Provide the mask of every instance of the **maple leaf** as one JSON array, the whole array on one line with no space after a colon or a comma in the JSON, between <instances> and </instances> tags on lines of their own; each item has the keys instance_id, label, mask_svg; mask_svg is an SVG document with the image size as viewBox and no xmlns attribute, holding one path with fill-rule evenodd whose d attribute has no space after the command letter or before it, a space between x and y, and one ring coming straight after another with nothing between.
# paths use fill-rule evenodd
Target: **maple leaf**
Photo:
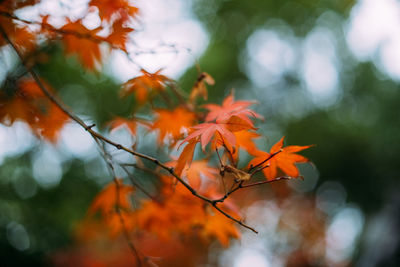
<instances>
[{"instance_id":1,"label":"maple leaf","mask_svg":"<svg viewBox=\"0 0 400 267\"><path fill-rule=\"evenodd\" d=\"M254 127L251 121L249 124L249 121L244 119L240 116L236 115L232 115L229 119L225 121L223 120L217 120L218 125L219 124L222 124L226 126L226 128L232 132L236 132L244 130L248 130L250 129L254 130L258 129Z\"/></svg>"},{"instance_id":2,"label":"maple leaf","mask_svg":"<svg viewBox=\"0 0 400 267\"><path fill-rule=\"evenodd\" d=\"M249 117L256 117L261 118L261 116L248 108L251 105L257 103L253 101L235 101L233 93L232 91L231 94L226 97L223 102L221 106L213 104L207 104L203 106L210 111L209 112L206 117L204 121L208 122L216 120L218 122L225 122L229 120L232 116L236 116L247 123L253 127L253 123Z\"/></svg>"},{"instance_id":3,"label":"maple leaf","mask_svg":"<svg viewBox=\"0 0 400 267\"><path fill-rule=\"evenodd\" d=\"M244 130L242 131L238 131L234 133L237 141L237 146L244 149L245 150L251 155L253 155L258 150L253 140L260 137L260 134L250 131Z\"/></svg>"},{"instance_id":4,"label":"maple leaf","mask_svg":"<svg viewBox=\"0 0 400 267\"><path fill-rule=\"evenodd\" d=\"M104 39L107 42L113 47L116 47L126 52L127 52L126 48L127 36L128 34L134 30L134 29L128 27L124 27L123 22L121 19L114 22L112 27L113 29L111 34Z\"/></svg>"},{"instance_id":5,"label":"maple leaf","mask_svg":"<svg viewBox=\"0 0 400 267\"><path fill-rule=\"evenodd\" d=\"M296 154L295 153L313 146L312 145L306 146L291 146L283 147L284 136L275 144L273 145L269 153L267 152L259 151L255 152L256 158L255 158L249 162L249 166L255 166L259 164L264 161L273 154L278 153L272 157L272 158L263 164L263 166L269 164L269 167L263 169L264 174L269 181L277 177L278 168L288 175L292 177L299 177L299 171L295 164L296 163L304 163L310 161L303 156Z\"/></svg>"},{"instance_id":6,"label":"maple leaf","mask_svg":"<svg viewBox=\"0 0 400 267\"><path fill-rule=\"evenodd\" d=\"M155 234L164 239L169 239L173 234L177 233L186 234L190 232L194 226L205 220L204 213L203 204L200 200L193 198L189 192L179 184L174 187L169 186L166 183L161 192L162 197L162 201L158 202L150 200L144 200L140 209L136 210L134 214L138 228L143 229ZM166 176L163 180L168 180Z\"/></svg>"},{"instance_id":7,"label":"maple leaf","mask_svg":"<svg viewBox=\"0 0 400 267\"><path fill-rule=\"evenodd\" d=\"M208 164L206 160L199 160L197 161L193 161L191 165L186 169L186 173L182 176L186 177L189 183L193 188L197 190L200 189L202 182L203 178L207 179L211 179L215 177L216 174L218 174L218 170L212 167L208 166Z\"/></svg>"},{"instance_id":8,"label":"maple leaf","mask_svg":"<svg viewBox=\"0 0 400 267\"><path fill-rule=\"evenodd\" d=\"M166 136L171 136L174 142L171 144L174 145L176 141L182 137L182 130L192 126L196 118L195 114L182 107L179 107L173 110L161 109L156 109L155 112L158 115L150 129L159 130L158 141L159 145L163 145L162 144Z\"/></svg>"},{"instance_id":9,"label":"maple leaf","mask_svg":"<svg viewBox=\"0 0 400 267\"><path fill-rule=\"evenodd\" d=\"M122 21L126 21L130 19L135 17L138 13L138 8L130 5L129 1L125 0L90 0L89 6L97 7L101 20L109 21L115 16Z\"/></svg>"},{"instance_id":10,"label":"maple leaf","mask_svg":"<svg viewBox=\"0 0 400 267\"><path fill-rule=\"evenodd\" d=\"M121 96L126 96L130 94L135 93L136 98L139 103L142 104L147 101L149 93L156 91L163 91L169 82L172 82L172 80L165 76L160 74L161 69L154 73L150 73L142 69L142 75L129 80L122 85Z\"/></svg>"},{"instance_id":11,"label":"maple leaf","mask_svg":"<svg viewBox=\"0 0 400 267\"><path fill-rule=\"evenodd\" d=\"M258 151L258 149L253 141L253 139L258 138L261 136L257 133L252 131L246 130L240 130L242 131L238 131L234 132L234 133L236 140L236 146L233 146L228 143L225 139L221 139L220 135L217 141L213 143L214 145L212 148L213 150L216 149L219 144L225 145L226 148L232 156L234 161L237 162L237 161L239 157L239 152L240 152L239 148L241 148L245 150L251 155L255 156Z\"/></svg>"},{"instance_id":12,"label":"maple leaf","mask_svg":"<svg viewBox=\"0 0 400 267\"><path fill-rule=\"evenodd\" d=\"M74 22L69 21L60 29L65 32L62 36L66 54L77 54L80 60L84 66L90 70L93 70L101 61L101 53L99 45L99 41L101 38L96 34L102 29L99 27L92 30L87 29L82 23L81 20L78 20Z\"/></svg>"},{"instance_id":13,"label":"maple leaf","mask_svg":"<svg viewBox=\"0 0 400 267\"><path fill-rule=\"evenodd\" d=\"M190 159L190 163L184 162L186 167L182 170L177 169L176 167L178 163L179 159L176 161L167 162L167 166L175 167L175 173L180 176L186 178L190 186L197 190L199 190L201 186L204 179L211 179L215 177L215 175L219 173L219 170L209 166L208 165L206 160L197 160L192 162L192 159ZM184 152L181 153L184 154Z\"/></svg>"},{"instance_id":14,"label":"maple leaf","mask_svg":"<svg viewBox=\"0 0 400 267\"><path fill-rule=\"evenodd\" d=\"M233 133L227 129L227 128L224 124L214 123L203 123L192 127L190 128L195 129L195 130L185 138L182 142L182 144L186 142L195 138L200 137L200 141L203 151L204 151L206 146L216 134L218 134L222 136L229 144L234 146L236 143L236 139Z\"/></svg>"},{"instance_id":15,"label":"maple leaf","mask_svg":"<svg viewBox=\"0 0 400 267\"><path fill-rule=\"evenodd\" d=\"M124 185L121 179L118 179L119 189L119 198L117 201L117 187L114 181L110 183L96 196L91 205L88 213L92 215L98 211L100 211L103 216L106 217L111 214L116 213L116 206L119 205L119 208L125 210L129 210L133 207L129 199L129 195L135 190L132 186Z\"/></svg>"},{"instance_id":16,"label":"maple leaf","mask_svg":"<svg viewBox=\"0 0 400 267\"><path fill-rule=\"evenodd\" d=\"M54 104L47 98L33 79L23 79L17 83L17 90L11 98L2 93L0 96L0 120L3 124L12 125L17 120L21 120L27 123L35 135L43 137L52 142L56 141L59 135L60 130L68 120L68 116L57 106ZM51 90L50 86L42 80L42 82L48 90Z\"/></svg>"},{"instance_id":17,"label":"maple leaf","mask_svg":"<svg viewBox=\"0 0 400 267\"><path fill-rule=\"evenodd\" d=\"M197 142L198 142L196 138L189 140L188 143L183 150L178 159L174 170L175 172L178 176L181 176L183 169L188 165L189 167L193 159L194 152Z\"/></svg>"},{"instance_id":18,"label":"maple leaf","mask_svg":"<svg viewBox=\"0 0 400 267\"><path fill-rule=\"evenodd\" d=\"M156 202L148 200L144 200L140 209L136 210L134 213L136 220L136 224L139 229L144 229L159 236L164 239L171 239L176 234L187 235L195 229L200 230L200 235L208 240L214 237L218 239L224 246L228 245L230 237L238 238L240 234L238 230L234 224L221 214L212 212L204 206L204 203L200 200L192 197L190 192L184 188L181 184L172 187L165 184L162 193L162 202ZM233 212L233 216L237 216L234 205L229 206L224 202L221 206L226 211L229 207L229 212Z\"/></svg>"},{"instance_id":19,"label":"maple leaf","mask_svg":"<svg viewBox=\"0 0 400 267\"><path fill-rule=\"evenodd\" d=\"M235 226L232 222L228 222L226 218L222 214L216 213L207 215L207 222L208 223L204 224L202 234L208 237L216 237L221 244L225 247L229 247L230 238L240 238L240 231Z\"/></svg>"},{"instance_id":20,"label":"maple leaf","mask_svg":"<svg viewBox=\"0 0 400 267\"><path fill-rule=\"evenodd\" d=\"M132 217L132 214L125 211L121 211L120 213L115 212L109 213L105 219L105 222L108 227L110 237L115 237L119 234L124 232L125 231L131 231L134 227L134 221ZM121 222L121 217L123 218L124 224L123 226Z\"/></svg>"},{"instance_id":21,"label":"maple leaf","mask_svg":"<svg viewBox=\"0 0 400 267\"><path fill-rule=\"evenodd\" d=\"M14 45L16 45L21 53L26 53L31 51L35 48L36 42L36 35L26 26L17 25L10 20L4 17L0 16L0 24ZM0 38L0 46L7 44L7 43L1 35Z\"/></svg>"}]
</instances>

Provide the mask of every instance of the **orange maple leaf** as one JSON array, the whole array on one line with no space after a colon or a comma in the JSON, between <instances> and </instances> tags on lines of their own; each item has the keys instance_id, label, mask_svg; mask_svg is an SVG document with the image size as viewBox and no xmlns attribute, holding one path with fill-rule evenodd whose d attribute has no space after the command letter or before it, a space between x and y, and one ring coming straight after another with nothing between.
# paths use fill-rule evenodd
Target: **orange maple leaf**
<instances>
[{"instance_id":1,"label":"orange maple leaf","mask_svg":"<svg viewBox=\"0 0 400 267\"><path fill-rule=\"evenodd\" d=\"M215 177L215 175L219 173L218 170L212 167L208 166L208 164L206 160L199 160L192 162L192 164L186 169L186 173L182 176L186 177L189 183L194 189L199 190L202 184L203 179L211 179Z\"/></svg>"},{"instance_id":2,"label":"orange maple leaf","mask_svg":"<svg viewBox=\"0 0 400 267\"><path fill-rule=\"evenodd\" d=\"M247 151L250 155L254 155L258 150L253 140L260 137L260 134L251 131L243 130L244 131L239 131L234 133L237 141L237 146L240 148L242 148Z\"/></svg>"},{"instance_id":3,"label":"orange maple leaf","mask_svg":"<svg viewBox=\"0 0 400 267\"><path fill-rule=\"evenodd\" d=\"M3 28L7 35L13 43L13 44L17 46L18 50L22 53L26 53L31 51L35 48L36 42L36 35L26 26L17 25L11 20L7 18L0 16L0 24ZM0 38L0 46L7 44L7 43L1 35Z\"/></svg>"},{"instance_id":4,"label":"orange maple leaf","mask_svg":"<svg viewBox=\"0 0 400 267\"><path fill-rule=\"evenodd\" d=\"M141 229L143 229L155 234L164 239L168 239L173 235L177 233L185 234L190 232L195 225L204 220L204 214L203 203L197 199L193 198L188 191L179 184L174 187L166 184L163 188L161 201L157 202L150 200L144 200L140 209L135 211L136 225Z\"/></svg>"},{"instance_id":5,"label":"orange maple leaf","mask_svg":"<svg viewBox=\"0 0 400 267\"><path fill-rule=\"evenodd\" d=\"M200 230L200 236L204 237L208 240L212 238L217 238L223 245L227 245L231 237L239 237L239 232L233 222L229 220L221 214L216 214L206 207L202 201L196 198L193 198L190 192L180 184L173 187L167 184L163 187L161 203L145 199L140 209L135 211L136 224L139 229L143 229L164 239L171 239L175 234L183 235L187 235L195 229ZM224 203L220 205L224 210L228 209L235 216L237 216L233 208Z\"/></svg>"},{"instance_id":6,"label":"orange maple leaf","mask_svg":"<svg viewBox=\"0 0 400 267\"><path fill-rule=\"evenodd\" d=\"M256 166L268 158L275 153L277 153L273 157L263 164L263 166L269 165L269 167L263 169L264 174L269 181L277 177L278 168L288 175L295 178L299 177L299 171L295 164L296 163L304 163L310 161L303 156L294 153L311 147L313 145L305 146L291 146L283 147L284 136L276 144L271 147L270 153L261 151L257 151L253 154L257 157L249 162L249 166Z\"/></svg>"},{"instance_id":7,"label":"orange maple leaf","mask_svg":"<svg viewBox=\"0 0 400 267\"><path fill-rule=\"evenodd\" d=\"M178 169L175 167L175 173L184 178L186 178L192 188L199 190L202 184L203 180L207 179L211 180L214 176L220 172L217 169L209 166L208 165L206 160L197 160L184 165L187 167L183 169L183 171ZM176 161L172 161L167 163L168 166L173 166L177 166L179 159Z\"/></svg>"},{"instance_id":8,"label":"orange maple leaf","mask_svg":"<svg viewBox=\"0 0 400 267\"><path fill-rule=\"evenodd\" d=\"M183 150L178 159L174 170L177 175L180 176L185 166L190 166L191 162L192 162L195 148L198 141L195 138L190 140L189 139L188 143Z\"/></svg>"},{"instance_id":9,"label":"orange maple leaf","mask_svg":"<svg viewBox=\"0 0 400 267\"><path fill-rule=\"evenodd\" d=\"M220 144L225 144L226 147L229 151L232 156L234 161L237 161L239 157L239 149L241 148L251 155L256 156L258 151L259 151L254 142L253 143L253 139L258 138L261 136L257 133L252 131L246 130L243 130L234 132L236 139L236 146L231 146L226 140L222 140L220 139L216 142L214 142L214 146L213 149L214 149Z\"/></svg>"},{"instance_id":10,"label":"orange maple leaf","mask_svg":"<svg viewBox=\"0 0 400 267\"><path fill-rule=\"evenodd\" d=\"M166 136L171 136L173 141L171 145L173 146L176 142L176 141L182 137L182 130L192 126L196 119L195 114L182 107L179 107L173 110L161 109L154 110L157 115L157 117L151 127L151 129L159 131L158 140L159 145L162 144Z\"/></svg>"},{"instance_id":11,"label":"orange maple leaf","mask_svg":"<svg viewBox=\"0 0 400 267\"><path fill-rule=\"evenodd\" d=\"M90 0L89 6L97 7L101 20L110 21L113 17L117 17L117 19L121 19L122 21L126 21L130 19L135 17L138 13L138 8L133 6L126 0Z\"/></svg>"},{"instance_id":12,"label":"orange maple leaf","mask_svg":"<svg viewBox=\"0 0 400 267\"><path fill-rule=\"evenodd\" d=\"M127 36L128 34L134 30L134 29L127 27L126 28L123 24L123 20L118 20L113 23L112 29L113 27L112 33L104 39L107 42L113 47L115 47L127 52L126 48Z\"/></svg>"},{"instance_id":13,"label":"orange maple leaf","mask_svg":"<svg viewBox=\"0 0 400 267\"><path fill-rule=\"evenodd\" d=\"M237 228L233 223L227 221L227 218L220 213L207 214L207 222L208 223L204 224L202 234L208 237L215 237L224 247L228 247L231 238L240 238L240 232Z\"/></svg>"},{"instance_id":14,"label":"orange maple leaf","mask_svg":"<svg viewBox=\"0 0 400 267\"><path fill-rule=\"evenodd\" d=\"M117 204L121 210L129 210L133 207L129 199L129 195L134 191L133 187L128 185L124 185L120 179L118 179L119 191L119 199L117 199L117 187L114 181L110 183L96 196L91 205L88 211L91 216L98 211L100 211L103 217L107 217L111 214L116 213Z\"/></svg>"},{"instance_id":15,"label":"orange maple leaf","mask_svg":"<svg viewBox=\"0 0 400 267\"><path fill-rule=\"evenodd\" d=\"M150 73L142 69L142 75L129 80L122 85L121 96L126 96L130 94L135 93L136 98L139 103L142 104L147 101L149 93L160 91L164 90L168 83L172 82L172 80L165 76L160 74L161 69L154 73Z\"/></svg>"},{"instance_id":16,"label":"orange maple leaf","mask_svg":"<svg viewBox=\"0 0 400 267\"><path fill-rule=\"evenodd\" d=\"M90 70L94 70L101 61L101 53L99 45L99 41L102 39L96 34L102 29L99 27L93 30L89 30L82 24L81 20L78 20L74 22L69 21L60 29L65 32L62 36L66 54L77 54L80 60L84 66Z\"/></svg>"},{"instance_id":17,"label":"orange maple leaf","mask_svg":"<svg viewBox=\"0 0 400 267\"><path fill-rule=\"evenodd\" d=\"M0 94L0 120L3 124L12 125L17 120L21 120L27 123L35 135L43 137L52 142L56 141L63 126L68 120L68 116L58 107L47 98L33 79L23 79L16 84L18 88L13 97L6 96L5 94ZM48 90L51 90L50 86L42 80L42 82Z\"/></svg>"}]
</instances>

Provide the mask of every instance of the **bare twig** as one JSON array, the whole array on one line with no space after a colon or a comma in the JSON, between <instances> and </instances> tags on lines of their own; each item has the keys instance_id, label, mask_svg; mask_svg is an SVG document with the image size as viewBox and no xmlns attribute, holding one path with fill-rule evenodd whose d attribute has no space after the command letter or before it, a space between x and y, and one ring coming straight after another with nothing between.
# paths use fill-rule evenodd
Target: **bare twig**
<instances>
[{"instance_id":1,"label":"bare twig","mask_svg":"<svg viewBox=\"0 0 400 267\"><path fill-rule=\"evenodd\" d=\"M142 266L142 265L139 253L130 237L129 233L127 229L126 223L121 210L120 205L121 207L120 200L120 185L116 175L115 171L111 157L107 152L104 146L104 143L101 143L98 139L94 138L100 150L113 178L113 181L116 187L116 203L115 208L119 218L122 228L123 234L133 256L134 256L135 260L135 261L139 267Z\"/></svg>"},{"instance_id":2,"label":"bare twig","mask_svg":"<svg viewBox=\"0 0 400 267\"><path fill-rule=\"evenodd\" d=\"M162 176L161 175L160 173L150 168L145 167L135 163L120 163L119 165L122 167L133 167L148 173L158 177Z\"/></svg>"},{"instance_id":3,"label":"bare twig","mask_svg":"<svg viewBox=\"0 0 400 267\"><path fill-rule=\"evenodd\" d=\"M282 152L282 149L278 151L269 155L266 159L259 163L254 166L250 166L249 170L248 170L250 174L254 168L254 171L252 172L258 172L257 168L261 166L266 162L271 159L275 156L281 152Z\"/></svg>"},{"instance_id":4,"label":"bare twig","mask_svg":"<svg viewBox=\"0 0 400 267\"><path fill-rule=\"evenodd\" d=\"M293 177L287 176L280 176L282 177L278 177L271 180L262 181L244 185L242 180L240 183L238 183L236 187L234 186L222 197L212 201L215 203L222 202L226 199L233 193L242 188L246 188L260 185L267 184L283 180L288 180L293 179Z\"/></svg>"},{"instance_id":5,"label":"bare twig","mask_svg":"<svg viewBox=\"0 0 400 267\"><path fill-rule=\"evenodd\" d=\"M216 150L216 154L217 154L219 161L221 169L224 165L222 161L219 153L218 148L214 149Z\"/></svg>"},{"instance_id":6,"label":"bare twig","mask_svg":"<svg viewBox=\"0 0 400 267\"><path fill-rule=\"evenodd\" d=\"M224 139L221 133L217 131L221 139L223 147L224 147L226 151L229 156L229 159L231 163L235 168L237 164L236 163L234 160L233 154L232 153L228 148L225 143Z\"/></svg>"},{"instance_id":7,"label":"bare twig","mask_svg":"<svg viewBox=\"0 0 400 267\"><path fill-rule=\"evenodd\" d=\"M155 197L152 195L146 190L138 183L135 180L132 174L128 171L126 167L120 164L119 164L122 169L124 170L132 184L144 193L146 196L155 201L157 201L156 197Z\"/></svg>"},{"instance_id":8,"label":"bare twig","mask_svg":"<svg viewBox=\"0 0 400 267\"><path fill-rule=\"evenodd\" d=\"M245 224L241 221L233 217L224 211L220 208L218 207L216 203L212 204L213 207L228 218L234 221L240 225L252 231L257 234L258 234L258 231L251 227Z\"/></svg>"},{"instance_id":9,"label":"bare twig","mask_svg":"<svg viewBox=\"0 0 400 267\"><path fill-rule=\"evenodd\" d=\"M242 185L241 188L246 188L260 185L265 184L276 182L282 180L288 180L293 179L293 177L285 176L280 176L282 177L278 177L271 180L269 180L258 182L253 183L245 185Z\"/></svg>"}]
</instances>

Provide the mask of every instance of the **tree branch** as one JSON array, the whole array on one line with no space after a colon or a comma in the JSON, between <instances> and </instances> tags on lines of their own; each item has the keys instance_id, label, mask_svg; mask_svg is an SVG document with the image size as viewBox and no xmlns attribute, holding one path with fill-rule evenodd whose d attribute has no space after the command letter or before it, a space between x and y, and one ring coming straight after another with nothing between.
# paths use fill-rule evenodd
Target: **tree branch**
<instances>
[{"instance_id":1,"label":"tree branch","mask_svg":"<svg viewBox=\"0 0 400 267\"><path fill-rule=\"evenodd\" d=\"M101 140L106 143L118 149L147 160L152 162L170 173L174 177L196 197L210 204L229 219L248 229L252 230L253 232L258 233L255 229L234 218L216 206L216 202L213 200L201 195L194 189L184 180L174 172L173 168L166 165L162 163L157 159L148 155L137 152L111 140L97 132L92 129L92 125L88 125L71 111L63 105L61 101L56 98L46 87L41 81L39 77L36 72L26 66L24 62L23 57L19 50L9 38L4 30L0 24L0 31L5 40L9 43L20 59L22 63L42 91L49 99L53 103L63 111L64 113L88 132L90 133L92 137L96 140Z\"/></svg>"},{"instance_id":2,"label":"tree branch","mask_svg":"<svg viewBox=\"0 0 400 267\"><path fill-rule=\"evenodd\" d=\"M265 184L276 182L282 180L288 180L293 179L293 177L285 176L280 176L282 177L278 177L271 180L269 180L258 182L253 183L245 185L242 185L241 188L246 188L260 185Z\"/></svg>"}]
</instances>

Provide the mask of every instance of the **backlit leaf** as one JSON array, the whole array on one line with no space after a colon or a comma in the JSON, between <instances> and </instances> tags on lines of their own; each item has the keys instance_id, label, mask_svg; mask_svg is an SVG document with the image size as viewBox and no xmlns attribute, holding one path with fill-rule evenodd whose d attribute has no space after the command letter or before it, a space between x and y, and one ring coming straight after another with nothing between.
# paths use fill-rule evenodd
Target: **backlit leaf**
<instances>
[{"instance_id":1,"label":"backlit leaf","mask_svg":"<svg viewBox=\"0 0 400 267\"><path fill-rule=\"evenodd\" d=\"M272 154L279 152L269 160L262 165L264 166L269 164L269 167L262 170L267 179L271 180L277 177L278 168L288 175L295 178L300 176L299 171L295 164L296 163L302 163L310 161L303 156L294 153L312 147L312 145L306 146L291 146L283 147L284 136L271 148L269 154L268 152L258 151L254 153L257 156L252 160L250 161L249 166L255 166L268 158Z\"/></svg>"}]
</instances>

